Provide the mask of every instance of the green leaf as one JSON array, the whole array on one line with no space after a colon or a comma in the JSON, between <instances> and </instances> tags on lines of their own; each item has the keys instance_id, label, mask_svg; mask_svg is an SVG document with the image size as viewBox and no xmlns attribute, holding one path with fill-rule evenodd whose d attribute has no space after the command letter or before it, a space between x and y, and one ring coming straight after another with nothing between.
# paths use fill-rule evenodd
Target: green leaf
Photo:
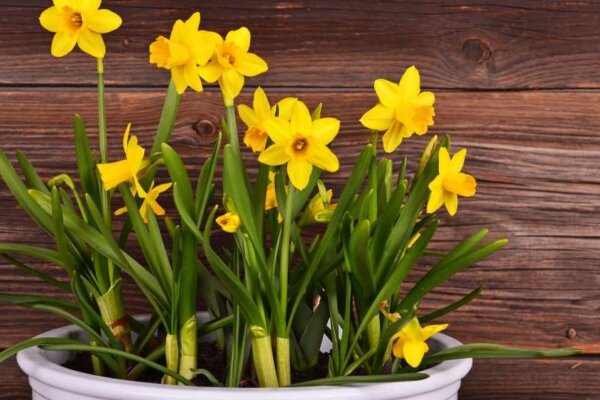
<instances>
[{"instance_id":1,"label":"green leaf","mask_svg":"<svg viewBox=\"0 0 600 400\"><path fill-rule=\"evenodd\" d=\"M369 242L371 224L368 219L364 219L357 224L351 234L348 246L348 257L347 261L355 277L356 281L363 289L361 296L368 298L374 293L375 289L374 274L371 263L368 256L368 252L365 249Z\"/></svg>"},{"instance_id":2,"label":"green leaf","mask_svg":"<svg viewBox=\"0 0 600 400\"><path fill-rule=\"evenodd\" d=\"M181 205L194 220L196 219L194 215L195 210L193 196L192 186L184 165L183 162L177 153L172 147L165 143L161 144L162 156L172 181L178 188L180 197Z\"/></svg>"},{"instance_id":3,"label":"green leaf","mask_svg":"<svg viewBox=\"0 0 600 400\"><path fill-rule=\"evenodd\" d=\"M63 263L58 252L53 250L29 245L21 244L4 243L0 243L0 253L13 254L20 254L32 257L55 264L55 265L63 267Z\"/></svg>"},{"instance_id":4,"label":"green leaf","mask_svg":"<svg viewBox=\"0 0 600 400\"><path fill-rule=\"evenodd\" d=\"M205 369L200 368L198 369L194 369L191 371L194 376L202 376L207 379L209 383L213 385L213 386L222 387L224 386L211 372Z\"/></svg>"},{"instance_id":5,"label":"green leaf","mask_svg":"<svg viewBox=\"0 0 600 400\"><path fill-rule=\"evenodd\" d=\"M78 171L80 179L80 183L84 193L88 193L98 205L100 202L99 196L98 177L95 162L91 153L91 149L83 119L79 115L75 115L73 122L74 126L75 142L77 163Z\"/></svg>"},{"instance_id":6,"label":"green leaf","mask_svg":"<svg viewBox=\"0 0 600 400\"><path fill-rule=\"evenodd\" d=\"M70 289L69 285L56 279L48 274L37 270L31 267L7 254L0 253L0 255L18 269L47 283L55 287L68 292Z\"/></svg>"},{"instance_id":7,"label":"green leaf","mask_svg":"<svg viewBox=\"0 0 600 400\"><path fill-rule=\"evenodd\" d=\"M70 276L76 268L76 263L69 250L69 244L64 230L63 217L60 194L57 188L53 186L52 191L52 216L54 233L54 237L60 257L63 261L66 269Z\"/></svg>"},{"instance_id":8,"label":"green leaf","mask_svg":"<svg viewBox=\"0 0 600 400\"><path fill-rule=\"evenodd\" d=\"M34 189L49 193L48 187L46 185L37 173L35 169L23 152L17 150L16 157L24 176L28 186Z\"/></svg>"},{"instance_id":9,"label":"green leaf","mask_svg":"<svg viewBox=\"0 0 600 400\"><path fill-rule=\"evenodd\" d=\"M71 301L53 298L53 297L37 295L22 294L0 293L0 302L9 304L18 305L28 306L38 304L43 304L50 305L61 308L66 309L78 309L77 305Z\"/></svg>"},{"instance_id":10,"label":"green leaf","mask_svg":"<svg viewBox=\"0 0 600 400\"><path fill-rule=\"evenodd\" d=\"M175 124L176 116L178 112L182 96L177 93L175 86L172 79L169 84L162 110L156 134L154 138L153 145L151 149L151 154L161 151L161 145L169 140Z\"/></svg>"},{"instance_id":11,"label":"green leaf","mask_svg":"<svg viewBox=\"0 0 600 400\"><path fill-rule=\"evenodd\" d=\"M478 287L478 288L472 291L458 301L454 302L447 306L443 308L434 311L419 318L420 323L426 323L437 319L454 311L471 302L479 296L482 290L482 287Z\"/></svg>"},{"instance_id":12,"label":"green leaf","mask_svg":"<svg viewBox=\"0 0 600 400\"><path fill-rule=\"evenodd\" d=\"M221 147L222 139L222 134L219 132L211 155L205 162L202 168L196 184L195 209L195 214L197 217L197 226L201 226L201 220L205 213L208 202L214 189L214 175Z\"/></svg>"}]
</instances>

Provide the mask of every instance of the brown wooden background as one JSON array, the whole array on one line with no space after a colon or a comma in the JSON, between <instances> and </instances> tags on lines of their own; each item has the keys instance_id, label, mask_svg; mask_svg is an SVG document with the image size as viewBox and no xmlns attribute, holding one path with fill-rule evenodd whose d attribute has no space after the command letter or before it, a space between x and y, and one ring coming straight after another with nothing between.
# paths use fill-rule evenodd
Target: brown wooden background
<instances>
[{"instance_id":1,"label":"brown wooden background","mask_svg":"<svg viewBox=\"0 0 600 400\"><path fill-rule=\"evenodd\" d=\"M250 82L267 88L272 97L295 94L314 104L323 100L326 114L341 118L344 126L335 147L346 169L327 178L334 185L345 177L350 164L367 137L356 121L376 100L370 85L378 76L397 80L404 68L415 63L420 69L424 86L438 93L435 133L451 135L456 146L469 146L467 168L479 181L478 196L461 204L459 216L445 221L437 245L450 246L456 238L484 225L489 227L494 237L508 236L510 244L504 251L456 278L429 298L428 305L445 305L481 283L486 288L480 300L450 317L450 333L466 342L485 341L534 346L561 346L600 340L600 1L499 0L359 1L348 0L278 1L106 0L104 4L118 12L125 22L120 30L107 36L108 121L113 155L120 154L120 135L127 121L133 121L135 132L148 144L156 127L167 75L147 64L147 45L157 34L167 34L173 21L200 8L204 27L222 32L245 24L253 32L253 49L269 61L270 73ZM77 53L58 61L49 55L50 35L39 28L37 17L50 0L0 0L0 147L14 157L15 149L23 149L46 178L74 168L71 122L73 113L81 113L95 134L95 64L90 58ZM600 399L600 359L527 361L477 361L461 392L463 399ZM172 143L196 166L214 140L204 122L217 122L223 112L214 89L205 94L186 93ZM60 320L2 305L0 309L0 348L60 324ZM16 206L4 185L0 183L0 241L50 243ZM0 366L0 399L29 399L27 383L13 361ZM52 289L0 263L0 291L54 293ZM424 140L415 139L402 146L394 157L416 156ZM142 299L129 301L131 312L145 310ZM49 265L44 269L61 274Z\"/></svg>"}]
</instances>

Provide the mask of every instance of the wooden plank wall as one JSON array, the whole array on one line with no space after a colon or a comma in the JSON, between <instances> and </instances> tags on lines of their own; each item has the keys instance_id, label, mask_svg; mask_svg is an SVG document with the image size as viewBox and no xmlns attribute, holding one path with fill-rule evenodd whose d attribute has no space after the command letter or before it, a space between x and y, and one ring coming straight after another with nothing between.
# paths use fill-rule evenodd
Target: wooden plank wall
<instances>
[{"instance_id":1,"label":"wooden plank wall","mask_svg":"<svg viewBox=\"0 0 600 400\"><path fill-rule=\"evenodd\" d=\"M450 333L466 342L490 341L508 344L552 347L600 341L600 61L600 1L502 0L357 1L353 0L276 1L106 0L104 4L121 14L125 22L121 30L107 36L108 115L111 151L117 157L122 129L129 120L144 143L150 142L157 122L167 75L147 64L147 45L157 34L167 34L173 21L201 8L203 27L223 32L246 24L253 32L253 49L269 61L270 73L250 82L265 87L274 99L288 94L299 95L311 104L324 101L326 114L342 118L344 128L334 147L345 167L340 173L326 177L334 187L347 176L348 168L367 137L356 121L376 100L370 86L376 77L397 80L405 67L414 64L421 68L423 86L438 93L435 133L451 135L456 146L469 146L468 170L479 178L478 196L462 203L458 218L445 219L436 246L449 247L459 237L483 225L490 228L493 237L509 237L510 245L499 254L457 277L428 299L427 307L446 304L480 284L486 288L481 299L450 317ZM74 167L70 120L76 111L86 119L91 132L96 132L95 110L94 61L78 53L57 61L49 56L50 36L39 27L36 19L49 0L0 0L0 147L14 157L14 150L22 149L47 178ZM582 360L508 361L477 361L462 390L462 399L599 399L600 358ZM210 127L223 115L218 95L211 89L205 94L186 93L172 141L191 166L197 166L215 139ZM60 323L57 319L4 306L0 308L0 349ZM16 206L4 185L0 183L0 241L50 243ZM27 383L13 361L0 366L0 399L29 399ZM52 289L0 263L0 291L54 293ZM411 139L393 156L399 161L405 154L415 158L425 139ZM128 303L133 312L145 310L145 304L138 296ZM42 267L61 277L51 265ZM240 100L249 101L247 92Z\"/></svg>"}]
</instances>

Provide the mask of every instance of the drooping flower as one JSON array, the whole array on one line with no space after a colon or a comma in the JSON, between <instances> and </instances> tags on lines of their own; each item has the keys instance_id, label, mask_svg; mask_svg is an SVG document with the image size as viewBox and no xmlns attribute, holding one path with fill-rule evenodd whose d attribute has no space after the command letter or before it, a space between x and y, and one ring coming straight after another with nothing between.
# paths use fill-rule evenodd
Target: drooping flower
<instances>
[{"instance_id":1,"label":"drooping flower","mask_svg":"<svg viewBox=\"0 0 600 400\"><path fill-rule=\"evenodd\" d=\"M268 211L276 207L277 207L277 201L275 185L275 174L270 171L268 175L269 182L266 189L265 200L265 211Z\"/></svg>"},{"instance_id":2,"label":"drooping flower","mask_svg":"<svg viewBox=\"0 0 600 400\"><path fill-rule=\"evenodd\" d=\"M102 0L53 0L53 5L42 12L39 18L41 26L54 34L51 46L51 54L55 57L63 57L70 53L76 45L84 52L95 58L104 58L106 51L105 44L101 34L108 33L119 28L122 22L120 16L107 9L99 9Z\"/></svg>"},{"instance_id":3,"label":"drooping flower","mask_svg":"<svg viewBox=\"0 0 600 400\"><path fill-rule=\"evenodd\" d=\"M250 31L246 27L242 27L236 30L231 31L227 34L225 40L217 33L212 36L215 43L215 50L211 60L206 65L199 68L200 76L209 83L213 83L218 81L227 105L232 105L234 98L238 96L244 85L245 77L254 77L269 70L267 64L262 58L255 54L249 52L251 37Z\"/></svg>"},{"instance_id":4,"label":"drooping flower","mask_svg":"<svg viewBox=\"0 0 600 400\"><path fill-rule=\"evenodd\" d=\"M153 181L151 186L147 193L143 193L138 195L143 199L142 205L140 207L139 212L141 216L146 224L148 223L148 209L150 209L154 214L158 216L162 216L166 213L164 209L157 201L160 194L170 189L172 185L172 183L161 184L155 187ZM115 215L121 215L128 212L127 207L123 207L115 211Z\"/></svg>"},{"instance_id":5,"label":"drooping flower","mask_svg":"<svg viewBox=\"0 0 600 400\"><path fill-rule=\"evenodd\" d=\"M145 193L138 180L138 174L147 166L148 162L144 160L144 156L145 152L144 148L139 145L137 137L133 135L130 138L130 133L131 123L129 123L125 131L123 138L123 148L126 159L108 163L101 163L97 165L105 191L113 189L122 183L128 182L131 184L132 192L137 192L140 197Z\"/></svg>"},{"instance_id":6,"label":"drooping flower","mask_svg":"<svg viewBox=\"0 0 600 400\"><path fill-rule=\"evenodd\" d=\"M311 200L308 205L307 210L307 223L325 223L329 222L336 208L336 204L332 203L333 191L331 188L326 191L326 200L325 202L321 193L317 193Z\"/></svg>"},{"instance_id":7,"label":"drooping flower","mask_svg":"<svg viewBox=\"0 0 600 400\"><path fill-rule=\"evenodd\" d=\"M439 151L439 159L438 163L439 175L429 184L430 194L427 206L427 213L432 213L436 211L444 204L450 216L456 215L458 204L458 195L465 197L471 197L475 195L476 189L476 179L471 175L461 172L467 154L467 150L463 149L459 151L451 158L446 148L442 147Z\"/></svg>"},{"instance_id":8,"label":"drooping flower","mask_svg":"<svg viewBox=\"0 0 600 400\"><path fill-rule=\"evenodd\" d=\"M277 117L267 121L265 126L268 134L274 143L259 155L259 162L272 166L287 164L287 173L293 186L300 190L304 189L307 185L314 166L330 172L336 172L339 168L339 162L336 156L327 146L336 136L340 127L340 121L335 118L321 118L313 121L306 105L302 101L297 101L293 108L290 121Z\"/></svg>"},{"instance_id":9,"label":"drooping flower","mask_svg":"<svg viewBox=\"0 0 600 400\"><path fill-rule=\"evenodd\" d=\"M199 12L195 12L186 21L178 20L174 23L169 39L160 35L149 47L149 62L157 66L171 71L171 77L179 94L183 94L188 86L196 91L201 92L203 88L198 71L198 67L205 65L209 60L214 51L216 33L199 30L201 16Z\"/></svg>"},{"instance_id":10,"label":"drooping flower","mask_svg":"<svg viewBox=\"0 0 600 400\"><path fill-rule=\"evenodd\" d=\"M385 79L379 79L375 81L374 88L379 100L378 104L365 113L360 120L363 126L376 131L384 131L383 139L383 147L385 152L393 152L401 143L404 138L410 138L415 132L418 136L425 134L430 126L434 124L433 118L435 114L434 106L435 98L433 93L428 91L420 92L420 74L416 67L411 66L404 73L398 84L392 82Z\"/></svg>"},{"instance_id":11,"label":"drooping flower","mask_svg":"<svg viewBox=\"0 0 600 400\"><path fill-rule=\"evenodd\" d=\"M436 334L446 329L449 325L445 324L430 325L422 327L416 317L404 325L392 338L392 352L394 356L399 359L404 359L411 367L416 368L420 365L425 354L429 351L429 347L426 341Z\"/></svg>"},{"instance_id":12,"label":"drooping flower","mask_svg":"<svg viewBox=\"0 0 600 400\"><path fill-rule=\"evenodd\" d=\"M243 140L245 145L253 150L253 152L260 152L265 149L268 137L264 126L265 122L273 117L273 113L268 99L263 89L259 86L254 93L252 108L243 104L238 106L238 112L241 119L247 127Z\"/></svg>"},{"instance_id":13,"label":"drooping flower","mask_svg":"<svg viewBox=\"0 0 600 400\"><path fill-rule=\"evenodd\" d=\"M230 233L235 233L239 228L241 222L238 214L232 211L229 211L223 214L216 218L216 221L223 231Z\"/></svg>"}]
</instances>

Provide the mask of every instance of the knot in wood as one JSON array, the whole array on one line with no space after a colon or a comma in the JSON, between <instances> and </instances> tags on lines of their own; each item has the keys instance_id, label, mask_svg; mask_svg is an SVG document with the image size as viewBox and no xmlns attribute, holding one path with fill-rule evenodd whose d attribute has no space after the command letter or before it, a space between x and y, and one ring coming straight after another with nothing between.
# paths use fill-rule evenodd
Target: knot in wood
<instances>
[{"instance_id":1,"label":"knot in wood","mask_svg":"<svg viewBox=\"0 0 600 400\"><path fill-rule=\"evenodd\" d=\"M195 131L197 140L201 143L205 143L213 141L216 136L218 130L215 122L211 120L206 119L202 119L195 122L192 126L193 130Z\"/></svg>"},{"instance_id":2,"label":"knot in wood","mask_svg":"<svg viewBox=\"0 0 600 400\"><path fill-rule=\"evenodd\" d=\"M473 62L477 64L483 64L491 58L492 54L492 50L489 44L483 40L478 38L469 38L463 42L462 51L463 57L469 61Z\"/></svg>"}]
</instances>

